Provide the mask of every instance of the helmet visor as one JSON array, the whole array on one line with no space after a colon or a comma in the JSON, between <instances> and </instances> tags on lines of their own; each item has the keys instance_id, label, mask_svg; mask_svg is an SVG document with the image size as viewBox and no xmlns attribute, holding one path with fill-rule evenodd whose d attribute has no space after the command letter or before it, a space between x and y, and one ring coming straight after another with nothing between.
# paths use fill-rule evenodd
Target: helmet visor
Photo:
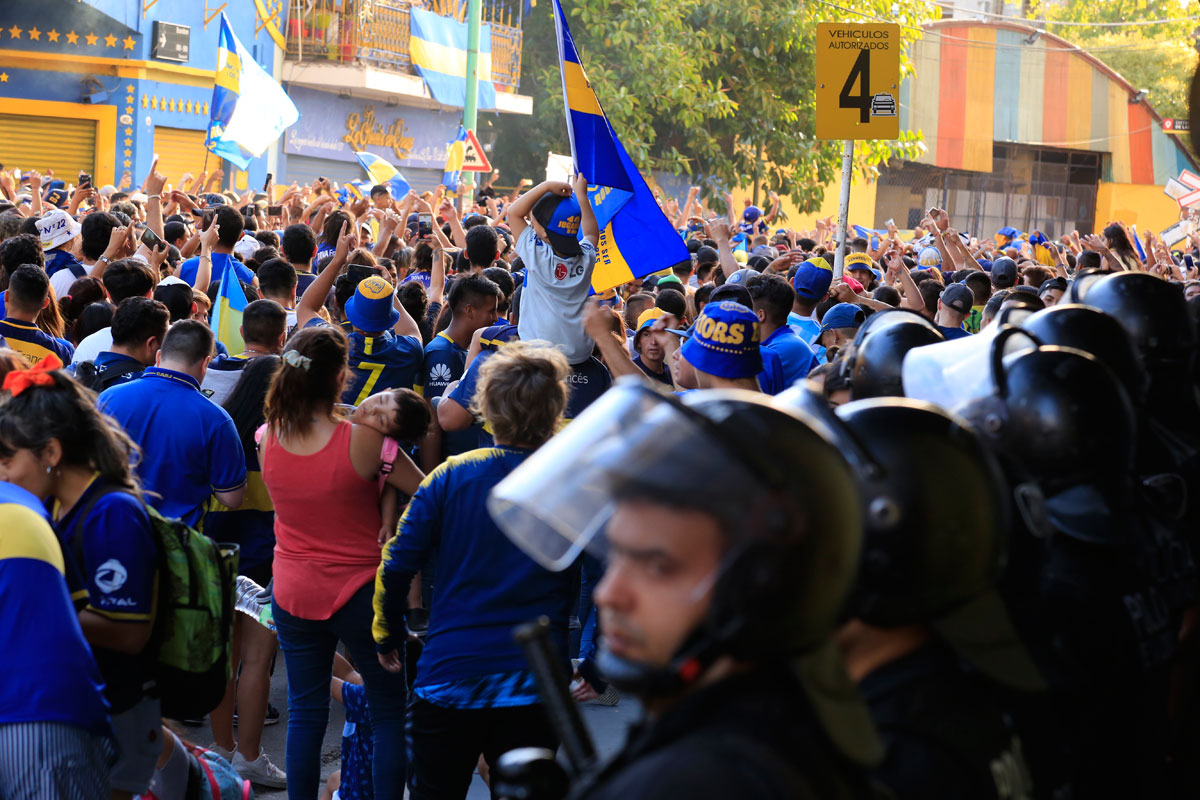
<instances>
[{"instance_id":1,"label":"helmet visor","mask_svg":"<svg viewBox=\"0 0 1200 800\"><path fill-rule=\"evenodd\" d=\"M671 397L661 395L636 381L620 381L495 487L488 498L488 509L497 524L515 544L545 568L556 571L567 568L583 551L604 559L608 548L603 532L620 498L632 494L645 498L687 498L687 506L698 506L718 513L726 506L742 508L762 491L761 486L709 429L708 420ZM721 491L713 492L708 484L719 474Z\"/></svg>"}]
</instances>

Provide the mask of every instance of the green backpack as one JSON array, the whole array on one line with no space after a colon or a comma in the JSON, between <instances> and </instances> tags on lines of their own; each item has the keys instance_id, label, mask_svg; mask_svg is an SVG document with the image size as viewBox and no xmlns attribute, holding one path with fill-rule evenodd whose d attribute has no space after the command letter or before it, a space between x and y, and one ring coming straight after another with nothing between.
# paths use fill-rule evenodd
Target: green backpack
<instances>
[{"instance_id":1,"label":"green backpack","mask_svg":"<svg viewBox=\"0 0 1200 800\"><path fill-rule=\"evenodd\" d=\"M158 598L151 639L144 652L153 663L163 716L178 719L202 718L222 701L231 672L233 620L239 547L235 544L218 544L180 520L164 517L154 508L146 504L158 550ZM77 518L72 535L75 556L80 567L84 564L81 527L98 499L108 493L125 489L104 486L90 498Z\"/></svg>"}]
</instances>

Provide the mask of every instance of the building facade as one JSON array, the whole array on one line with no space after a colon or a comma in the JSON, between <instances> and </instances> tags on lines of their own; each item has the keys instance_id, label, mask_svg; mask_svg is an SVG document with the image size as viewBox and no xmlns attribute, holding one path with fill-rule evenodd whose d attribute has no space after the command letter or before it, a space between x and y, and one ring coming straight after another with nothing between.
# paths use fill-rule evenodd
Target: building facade
<instances>
[{"instance_id":1,"label":"building facade","mask_svg":"<svg viewBox=\"0 0 1200 800\"><path fill-rule=\"evenodd\" d=\"M49 171L72 184L83 171L93 176L94 185L117 184L128 171L132 185L139 184L157 156L160 170L175 185L184 173L223 168L226 189L261 188L269 172L279 185L324 176L342 182L365 176L354 160L353 151L362 148L387 158L419 189L440 179L448 144L455 136L462 111L436 104L409 61L408 18L413 5L449 15L459 13L455 3L442 0L43 0L37 3L0 3L0 164L6 169ZM245 171L208 154L204 146L213 92L221 13L255 61L284 85L301 112L300 120ZM486 143L496 113L532 113L531 98L519 95L522 0L488 3L485 33L492 45L492 77L497 89L496 109L480 113L480 138Z\"/></svg>"}]
</instances>

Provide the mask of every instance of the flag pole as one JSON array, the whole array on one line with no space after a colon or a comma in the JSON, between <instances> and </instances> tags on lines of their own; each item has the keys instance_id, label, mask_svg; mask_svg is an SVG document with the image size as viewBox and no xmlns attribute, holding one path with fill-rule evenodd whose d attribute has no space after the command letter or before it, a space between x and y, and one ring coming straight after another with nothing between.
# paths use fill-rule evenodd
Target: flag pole
<instances>
[{"instance_id":1,"label":"flag pole","mask_svg":"<svg viewBox=\"0 0 1200 800\"><path fill-rule=\"evenodd\" d=\"M477 126L478 80L481 31L482 0L469 0L468 13L468 41L466 71L466 95L462 125L469 131L475 131ZM465 172L462 177L463 184L469 188L474 186L475 180L473 172Z\"/></svg>"}]
</instances>

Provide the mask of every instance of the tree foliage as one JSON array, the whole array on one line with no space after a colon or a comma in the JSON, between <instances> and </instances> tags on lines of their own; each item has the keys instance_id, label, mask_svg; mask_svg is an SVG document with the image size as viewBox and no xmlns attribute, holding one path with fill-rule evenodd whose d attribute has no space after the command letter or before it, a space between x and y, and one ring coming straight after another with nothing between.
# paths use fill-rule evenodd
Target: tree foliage
<instances>
[{"instance_id":1,"label":"tree foliage","mask_svg":"<svg viewBox=\"0 0 1200 800\"><path fill-rule=\"evenodd\" d=\"M1030 18L1045 19L1046 30L1086 49L1125 78L1138 89L1147 89L1147 101L1164 117L1184 118L1188 117L1188 92L1197 64L1197 54L1194 44L1197 21L1192 19L1200 9L1194 4L1185 5L1176 0L1068 0L1064 3L1048 3L1043 0L1031 8ZM1172 20L1167 24L1111 26L1096 23L1124 23L1151 20ZM1055 22L1089 23L1085 25L1062 25Z\"/></svg>"},{"instance_id":2,"label":"tree foliage","mask_svg":"<svg viewBox=\"0 0 1200 800\"><path fill-rule=\"evenodd\" d=\"M585 68L611 123L639 168L689 176L711 197L733 186L749 187L755 181L791 198L802 211L816 210L840 166L841 143L815 140L815 37L817 21L900 21L904 46L903 73L911 70L906 50L932 15L933 4L919 0L858 0L854 15L820 2L768 2L764 0L564 0L564 7ZM548 151L568 152L551 4L541 2L525 20L521 91L534 97L534 117L504 119L498 149L505 166L527 176L540 172ZM864 171L892 157L913 157L919 137L906 133L896 142L859 142L855 166Z\"/></svg>"}]
</instances>

